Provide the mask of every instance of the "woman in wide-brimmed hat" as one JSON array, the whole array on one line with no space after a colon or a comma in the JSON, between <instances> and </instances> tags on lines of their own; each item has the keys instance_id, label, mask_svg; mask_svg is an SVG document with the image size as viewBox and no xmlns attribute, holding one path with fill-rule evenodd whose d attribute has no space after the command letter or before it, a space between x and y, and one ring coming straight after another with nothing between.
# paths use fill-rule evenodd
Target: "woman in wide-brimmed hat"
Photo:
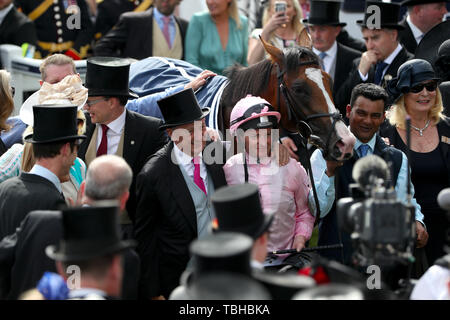
<instances>
[{"instance_id":1,"label":"woman in wide-brimmed hat","mask_svg":"<svg viewBox=\"0 0 450 320\"><path fill-rule=\"evenodd\" d=\"M420 59L413 59L403 64L398 70L397 77L388 82L387 89L394 103L387 115L391 126L382 130L381 135L389 138L391 144L402 151L407 152L407 134L405 122L408 115L411 119L411 129L410 164L412 173L411 177L415 190L415 195L425 217L424 221L429 235L428 243L425 247L428 261L430 265L439 257L445 254L443 249L448 222L444 211L438 206L436 198L441 190L450 186L450 119L442 114L443 108L441 96L438 86L438 80L430 63Z\"/></svg>"}]
</instances>

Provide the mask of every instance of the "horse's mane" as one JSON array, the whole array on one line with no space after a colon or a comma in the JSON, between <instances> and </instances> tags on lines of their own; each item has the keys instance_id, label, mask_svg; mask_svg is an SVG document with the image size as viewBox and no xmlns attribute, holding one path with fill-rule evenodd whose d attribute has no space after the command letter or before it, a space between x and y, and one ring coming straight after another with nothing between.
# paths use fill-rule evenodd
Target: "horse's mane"
<instances>
[{"instance_id":1,"label":"horse's mane","mask_svg":"<svg viewBox=\"0 0 450 320\"><path fill-rule=\"evenodd\" d=\"M249 67L243 67L239 65L234 65L226 71L226 75L230 81L223 93L222 98L222 106L229 108L233 106L241 99L249 94L254 95L259 95L267 88L274 63L269 59L265 59L262 61ZM286 66L288 72L298 72L298 68L301 66L301 62L306 60L311 61L319 65L318 57L308 48L296 46L297 47L290 48L284 51Z\"/></svg>"}]
</instances>

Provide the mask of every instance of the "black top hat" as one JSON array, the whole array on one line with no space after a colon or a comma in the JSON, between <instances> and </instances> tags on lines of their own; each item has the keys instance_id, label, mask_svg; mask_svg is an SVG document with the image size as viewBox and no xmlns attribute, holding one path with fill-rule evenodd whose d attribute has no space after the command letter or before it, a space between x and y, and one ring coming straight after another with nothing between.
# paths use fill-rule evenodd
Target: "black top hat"
<instances>
[{"instance_id":1,"label":"black top hat","mask_svg":"<svg viewBox=\"0 0 450 320\"><path fill-rule=\"evenodd\" d=\"M296 300L364 300L364 295L361 289L355 286L350 285L346 284L326 284L320 286L308 289L298 293L291 299Z\"/></svg>"},{"instance_id":2,"label":"black top hat","mask_svg":"<svg viewBox=\"0 0 450 320\"><path fill-rule=\"evenodd\" d=\"M215 234L210 234L201 239L194 240L189 248L194 260L194 272L193 276L195 280L201 275L211 272L222 271L250 275L251 271L250 263L251 257L251 252L253 245L253 240L246 235L240 233L226 232Z\"/></svg>"},{"instance_id":3,"label":"black top hat","mask_svg":"<svg viewBox=\"0 0 450 320\"><path fill-rule=\"evenodd\" d=\"M103 207L84 207L67 209L62 211L63 238L58 246L51 245L46 248L46 253L51 259L59 261L80 261L111 254L117 253L131 247L135 247L135 240L120 241L119 216L118 207L114 206L105 206Z\"/></svg>"},{"instance_id":4,"label":"black top hat","mask_svg":"<svg viewBox=\"0 0 450 320\"><path fill-rule=\"evenodd\" d=\"M303 19L303 23L309 25L323 25L340 26L344 26L347 24L339 21L339 13L342 1L336 0L337 1L329 0L311 0L310 5L310 13L308 19Z\"/></svg>"},{"instance_id":5,"label":"black top hat","mask_svg":"<svg viewBox=\"0 0 450 320\"><path fill-rule=\"evenodd\" d=\"M449 2L450 0L406 0L401 3L401 5L406 6L411 6L423 4L435 3L444 2Z\"/></svg>"},{"instance_id":6,"label":"black top hat","mask_svg":"<svg viewBox=\"0 0 450 320\"><path fill-rule=\"evenodd\" d=\"M190 88L189 88L157 101L158 105L166 123L160 126L160 130L190 123L202 119L208 115L210 110L209 108L205 108L201 109L195 96L194 91Z\"/></svg>"},{"instance_id":7,"label":"black top hat","mask_svg":"<svg viewBox=\"0 0 450 320\"><path fill-rule=\"evenodd\" d=\"M287 300L291 299L294 295L300 291L305 289L314 287L316 284L315 280L307 276L299 275L296 273L276 273L258 270L253 273L253 277L265 286L269 291L271 295L274 300Z\"/></svg>"},{"instance_id":8,"label":"black top hat","mask_svg":"<svg viewBox=\"0 0 450 320\"><path fill-rule=\"evenodd\" d=\"M84 139L87 137L83 135L78 135L77 118L77 107L72 105L38 105L33 107L33 115L34 121L33 134L28 135L24 140L27 142L36 143L48 143L73 140L78 139Z\"/></svg>"},{"instance_id":9,"label":"black top hat","mask_svg":"<svg viewBox=\"0 0 450 320\"><path fill-rule=\"evenodd\" d=\"M372 29L376 28L366 24L369 18L371 22L375 22L372 16L375 14L372 10L368 12L367 8L374 5L378 6L380 9L380 28L402 30L405 28L397 22L399 22L400 5L396 3L390 3L378 1L366 1L364 20L357 20L356 23L362 27Z\"/></svg>"},{"instance_id":10,"label":"black top hat","mask_svg":"<svg viewBox=\"0 0 450 320\"><path fill-rule=\"evenodd\" d=\"M273 219L273 214L268 213L264 214L260 202L258 187L255 185L246 183L230 186L226 186L219 189L212 195L211 200L214 207L217 219L217 229L214 231L227 231L244 233L255 239L262 235L270 226Z\"/></svg>"},{"instance_id":11,"label":"black top hat","mask_svg":"<svg viewBox=\"0 0 450 320\"><path fill-rule=\"evenodd\" d=\"M189 289L187 290L188 294L187 298L194 300L270 300L271 296L266 288L255 280L247 276L241 274L222 272L218 272L216 273L211 273L199 276Z\"/></svg>"},{"instance_id":12,"label":"black top hat","mask_svg":"<svg viewBox=\"0 0 450 320\"><path fill-rule=\"evenodd\" d=\"M87 68L85 85L88 89L88 96L115 96L119 97L122 96L132 98L138 98L138 95L129 90L129 76L130 62L128 59L109 57L95 57L87 59Z\"/></svg>"}]
</instances>

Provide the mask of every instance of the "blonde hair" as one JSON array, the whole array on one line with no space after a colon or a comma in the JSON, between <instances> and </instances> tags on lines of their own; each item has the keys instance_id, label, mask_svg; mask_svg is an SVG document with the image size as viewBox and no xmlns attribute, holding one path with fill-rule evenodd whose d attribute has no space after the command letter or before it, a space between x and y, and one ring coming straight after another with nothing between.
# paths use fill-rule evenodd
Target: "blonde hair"
<instances>
[{"instance_id":1,"label":"blonde hair","mask_svg":"<svg viewBox=\"0 0 450 320\"><path fill-rule=\"evenodd\" d=\"M72 66L73 72L74 74L78 73L76 71L76 67L74 62L73 59L66 55L62 54L53 54L45 59L41 64L39 68L41 75L42 80L46 81L45 80L47 76L45 69L50 65L56 65L60 66L69 64Z\"/></svg>"},{"instance_id":2,"label":"blonde hair","mask_svg":"<svg viewBox=\"0 0 450 320\"><path fill-rule=\"evenodd\" d=\"M241 29L241 21L238 9L236 0L231 0L230 4L228 8L228 14L235 22L238 29Z\"/></svg>"},{"instance_id":3,"label":"blonde hair","mask_svg":"<svg viewBox=\"0 0 450 320\"><path fill-rule=\"evenodd\" d=\"M0 131L9 130L10 126L6 124L6 119L10 116L14 109L14 103L10 85L10 73L5 70L0 70Z\"/></svg>"},{"instance_id":4,"label":"blonde hair","mask_svg":"<svg viewBox=\"0 0 450 320\"><path fill-rule=\"evenodd\" d=\"M405 129L405 121L407 113L404 99L405 95L402 95L392 106L386 114L386 116L389 120L390 124L397 127L401 129ZM435 105L429 110L428 114L428 118L431 119L431 124L436 125L440 120L444 118L443 112L443 108L442 97L439 88L436 89Z\"/></svg>"},{"instance_id":5,"label":"blonde hair","mask_svg":"<svg viewBox=\"0 0 450 320\"><path fill-rule=\"evenodd\" d=\"M292 0L292 5L293 5L296 12L296 15L292 22L293 24L293 29L294 29L297 36L298 37L303 29L304 29L304 25L301 21L303 18L303 13L298 1L296 0ZM275 0L270 0L268 5L264 8L262 20L262 25L265 26L271 17L270 10L273 5ZM270 40L272 40L273 35L272 35Z\"/></svg>"}]
</instances>

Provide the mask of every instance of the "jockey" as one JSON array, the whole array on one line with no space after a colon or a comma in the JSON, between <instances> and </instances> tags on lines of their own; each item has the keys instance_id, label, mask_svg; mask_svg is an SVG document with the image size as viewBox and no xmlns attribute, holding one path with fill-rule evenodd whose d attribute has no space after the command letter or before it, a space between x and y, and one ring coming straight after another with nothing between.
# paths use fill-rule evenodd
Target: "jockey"
<instances>
[{"instance_id":1,"label":"jockey","mask_svg":"<svg viewBox=\"0 0 450 320\"><path fill-rule=\"evenodd\" d=\"M274 213L274 220L269 230L268 252L286 249L296 249L300 251L305 247L305 243L310 239L314 225L314 217L310 212L308 205L308 196L310 189L309 180L305 170L300 163L291 158L287 165L280 167L275 159L276 149L278 145L278 126L281 116L267 101L262 98L248 95L237 103L232 111L230 119L230 133L237 137L239 153L231 157L223 167L228 185L233 185L247 182L258 185L263 210L265 214Z\"/></svg>"}]
</instances>

